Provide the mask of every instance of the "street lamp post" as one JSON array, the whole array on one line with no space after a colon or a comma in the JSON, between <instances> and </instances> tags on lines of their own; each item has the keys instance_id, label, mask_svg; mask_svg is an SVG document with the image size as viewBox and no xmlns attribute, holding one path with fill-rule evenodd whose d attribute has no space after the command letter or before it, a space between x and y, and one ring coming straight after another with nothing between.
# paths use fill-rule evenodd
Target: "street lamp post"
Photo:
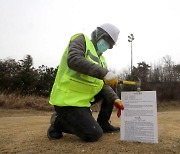
<instances>
[{"instance_id":1,"label":"street lamp post","mask_svg":"<svg viewBox=\"0 0 180 154\"><path fill-rule=\"evenodd\" d=\"M134 39L134 35L132 34L131 33L128 37L128 42L130 42L131 44L131 74L132 76L132 72L133 60L132 49L132 42Z\"/></svg>"}]
</instances>

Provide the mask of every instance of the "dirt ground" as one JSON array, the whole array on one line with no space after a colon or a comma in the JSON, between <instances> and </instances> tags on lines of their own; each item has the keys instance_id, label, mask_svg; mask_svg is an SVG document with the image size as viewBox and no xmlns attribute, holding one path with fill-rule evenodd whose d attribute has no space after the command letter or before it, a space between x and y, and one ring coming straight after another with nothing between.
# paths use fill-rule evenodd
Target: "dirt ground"
<instances>
[{"instance_id":1,"label":"dirt ground","mask_svg":"<svg viewBox=\"0 0 180 154\"><path fill-rule=\"evenodd\" d=\"M57 153L62 154L66 153L73 154L78 154L82 153L91 154L111 154L128 153L153 154L157 154L180 153L180 109L174 109L176 110L158 112L158 134L159 144L151 144L135 142L125 142L120 140L120 133L114 133L104 134L102 138L98 142L88 143L82 141L77 137L73 135L68 134L64 134L62 139L50 141L46 136L46 132L49 125L49 121L51 112L38 111L30 110L19 110L1 109L0 107L0 153L4 154L7 153L18 153L23 154L30 153L34 154L38 153L47 154L45 153L53 154ZM113 125L120 126L120 120L116 117L116 113L114 112L111 118L111 122ZM94 113L94 117L97 117L97 113Z\"/></svg>"}]
</instances>

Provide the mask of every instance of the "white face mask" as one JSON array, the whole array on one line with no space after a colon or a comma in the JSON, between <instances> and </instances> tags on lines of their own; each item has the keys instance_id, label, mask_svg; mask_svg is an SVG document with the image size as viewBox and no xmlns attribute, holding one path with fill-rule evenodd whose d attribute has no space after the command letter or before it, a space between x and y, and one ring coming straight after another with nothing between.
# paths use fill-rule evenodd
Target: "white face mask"
<instances>
[{"instance_id":1,"label":"white face mask","mask_svg":"<svg viewBox=\"0 0 180 154\"><path fill-rule=\"evenodd\" d=\"M110 46L109 45L104 39L100 39L97 43L97 48L98 52L97 50L98 54L102 54L104 52L108 49L109 49Z\"/></svg>"}]
</instances>

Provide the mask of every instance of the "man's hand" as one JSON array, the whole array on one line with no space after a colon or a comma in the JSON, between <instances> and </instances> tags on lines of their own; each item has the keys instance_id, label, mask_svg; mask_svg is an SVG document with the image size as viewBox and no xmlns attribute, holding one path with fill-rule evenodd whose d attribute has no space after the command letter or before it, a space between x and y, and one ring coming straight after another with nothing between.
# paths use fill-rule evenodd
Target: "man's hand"
<instances>
[{"instance_id":1,"label":"man's hand","mask_svg":"<svg viewBox=\"0 0 180 154\"><path fill-rule=\"evenodd\" d=\"M116 99L114 102L114 106L118 109L117 114L118 118L119 118L121 114L121 110L124 110L124 107L121 100L120 99Z\"/></svg>"},{"instance_id":2,"label":"man's hand","mask_svg":"<svg viewBox=\"0 0 180 154\"><path fill-rule=\"evenodd\" d=\"M104 78L103 79L105 84L110 86L117 87L118 83L118 76L115 74L111 72L108 72Z\"/></svg>"}]
</instances>

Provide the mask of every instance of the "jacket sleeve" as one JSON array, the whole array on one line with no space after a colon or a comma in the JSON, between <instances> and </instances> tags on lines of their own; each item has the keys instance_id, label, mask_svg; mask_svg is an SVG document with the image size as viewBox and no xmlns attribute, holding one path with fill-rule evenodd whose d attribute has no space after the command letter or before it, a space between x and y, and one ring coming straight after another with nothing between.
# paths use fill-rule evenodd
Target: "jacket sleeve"
<instances>
[{"instance_id":1,"label":"jacket sleeve","mask_svg":"<svg viewBox=\"0 0 180 154\"><path fill-rule=\"evenodd\" d=\"M117 99L119 99L119 98L112 88L110 86L106 85L104 85L101 91L102 96L109 102L113 102L112 103Z\"/></svg>"},{"instance_id":2,"label":"jacket sleeve","mask_svg":"<svg viewBox=\"0 0 180 154\"><path fill-rule=\"evenodd\" d=\"M91 76L96 78L103 79L103 77L107 74L108 70L107 68L104 68L85 59L86 46L85 39L83 35L80 35L74 40L70 42L69 46L69 50L68 54L67 63L69 68L83 74Z\"/></svg>"}]
</instances>

